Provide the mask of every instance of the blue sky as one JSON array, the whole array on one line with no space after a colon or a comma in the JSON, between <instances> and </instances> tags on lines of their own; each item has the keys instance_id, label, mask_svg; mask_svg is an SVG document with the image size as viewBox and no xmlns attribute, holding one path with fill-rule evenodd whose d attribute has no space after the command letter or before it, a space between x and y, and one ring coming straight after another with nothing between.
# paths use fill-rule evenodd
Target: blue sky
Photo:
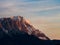
<instances>
[{"instance_id":1,"label":"blue sky","mask_svg":"<svg viewBox=\"0 0 60 45\"><path fill-rule=\"evenodd\" d=\"M60 0L0 0L0 13L1 17L7 15L7 16L12 15L16 15L29 16L48 16L52 15L53 16L57 16L54 14L58 13L59 15L60 9Z\"/></svg>"},{"instance_id":2,"label":"blue sky","mask_svg":"<svg viewBox=\"0 0 60 45\"><path fill-rule=\"evenodd\" d=\"M60 34L60 0L0 0L0 17L15 16L19 15L19 16L22 16L30 20L32 24L34 25L36 28L41 29L41 31L42 31L47 34L46 35L48 35L50 38L54 39L56 34L56 39L60 39L59 33ZM54 33L53 35L52 33ZM52 37L52 36L54 36ZM54 31L53 30L54 30ZM58 30L58 31L57 31ZM52 35L51 34L52 34Z\"/></svg>"},{"instance_id":3,"label":"blue sky","mask_svg":"<svg viewBox=\"0 0 60 45\"><path fill-rule=\"evenodd\" d=\"M32 21L34 21L34 19L39 17L39 18L43 17L41 18L49 18L47 17L52 18L58 19L56 18L60 19L57 17L60 17L60 0L0 0L0 17L1 17L5 16L3 17L7 16L20 15L24 17L28 18Z\"/></svg>"}]
</instances>

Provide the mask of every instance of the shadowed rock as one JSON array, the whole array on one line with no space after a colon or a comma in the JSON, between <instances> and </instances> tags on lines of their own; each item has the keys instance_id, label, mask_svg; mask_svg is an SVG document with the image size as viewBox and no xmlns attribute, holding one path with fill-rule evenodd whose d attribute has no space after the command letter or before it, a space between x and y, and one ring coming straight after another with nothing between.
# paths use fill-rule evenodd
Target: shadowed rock
<instances>
[{"instance_id":1,"label":"shadowed rock","mask_svg":"<svg viewBox=\"0 0 60 45\"><path fill-rule=\"evenodd\" d=\"M12 33L15 34L19 32L20 31L24 32L30 35L33 35L39 38L40 39L45 40L49 40L49 39L45 34L40 31L36 29L23 18L24 17L18 16L13 16L15 17L4 18L0 18L0 28L6 33L10 35L12 35Z\"/></svg>"},{"instance_id":2,"label":"shadowed rock","mask_svg":"<svg viewBox=\"0 0 60 45\"><path fill-rule=\"evenodd\" d=\"M37 29L35 29L30 23L29 24L27 20L20 16L13 16L15 17L2 18L0 18L0 39L1 43L0 44L4 44L13 45L18 45L16 44L21 45L19 44L24 45L24 44L29 45L42 45L40 44L45 45L46 44L47 45L51 44L52 45L51 41L49 41L50 39L43 33ZM43 41L44 40L46 41ZM48 41L47 42L47 40L48 40ZM6 42L5 43L5 41L6 41Z\"/></svg>"}]
</instances>

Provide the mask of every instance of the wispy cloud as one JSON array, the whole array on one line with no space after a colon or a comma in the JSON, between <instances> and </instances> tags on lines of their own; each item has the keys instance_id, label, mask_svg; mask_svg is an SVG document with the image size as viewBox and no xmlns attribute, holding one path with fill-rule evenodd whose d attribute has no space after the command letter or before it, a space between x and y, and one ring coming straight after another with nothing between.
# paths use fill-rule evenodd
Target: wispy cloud
<instances>
[{"instance_id":1,"label":"wispy cloud","mask_svg":"<svg viewBox=\"0 0 60 45\"><path fill-rule=\"evenodd\" d=\"M19 0L16 0L14 1L14 0L7 0L2 2L2 3L0 3L0 8L2 12L0 12L0 15L15 15L15 14L18 15L18 14L21 14L21 15L35 15L34 12L46 11L46 10L60 9L60 6L53 5L54 6L50 5L48 2L49 2L49 0L47 1L47 0L44 0L42 1L42 0L38 0L38 2L30 2L30 1L32 1L32 0L29 0L29 2L27 0L20 0L20 1ZM27 1L27 2L24 2L24 1ZM35 0L35 1L37 1L37 0ZM49 5L47 5L48 3ZM3 9L5 9L3 10ZM33 0L34 1L34 0ZM17 2L16 1L17 1ZM18 2L19 1L19 2ZM46 4L45 4L46 3ZM41 4L42 4L42 5ZM50 5L50 6L49 5ZM4 14L3 14L4 13Z\"/></svg>"}]
</instances>

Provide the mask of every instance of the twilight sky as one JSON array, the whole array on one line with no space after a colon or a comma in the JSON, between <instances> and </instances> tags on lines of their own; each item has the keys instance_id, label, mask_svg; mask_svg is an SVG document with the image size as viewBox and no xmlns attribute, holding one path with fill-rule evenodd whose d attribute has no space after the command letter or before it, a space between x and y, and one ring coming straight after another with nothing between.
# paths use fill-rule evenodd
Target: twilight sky
<instances>
[{"instance_id":1,"label":"twilight sky","mask_svg":"<svg viewBox=\"0 0 60 45\"><path fill-rule=\"evenodd\" d=\"M31 24L35 26L34 27L38 28L39 29L46 34L49 38L54 39L60 39L60 0L0 0L0 17L12 16L15 15L15 16L19 15L24 17L28 19L29 21L30 19Z\"/></svg>"}]
</instances>

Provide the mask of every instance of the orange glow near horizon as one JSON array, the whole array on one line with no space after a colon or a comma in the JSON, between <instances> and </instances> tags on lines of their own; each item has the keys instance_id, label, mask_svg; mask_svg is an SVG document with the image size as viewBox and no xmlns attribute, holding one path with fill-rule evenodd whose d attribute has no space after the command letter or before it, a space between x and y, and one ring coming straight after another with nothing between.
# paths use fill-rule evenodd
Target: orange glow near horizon
<instances>
[{"instance_id":1,"label":"orange glow near horizon","mask_svg":"<svg viewBox=\"0 0 60 45\"><path fill-rule=\"evenodd\" d=\"M57 19L58 18L52 19L54 18L49 19L51 18L47 19L49 18L37 18L37 20L36 18L34 22L34 20L31 21L34 27L38 29L44 33L51 39L56 39L60 40L60 23L58 22L54 22L57 21L59 19L60 19L60 18Z\"/></svg>"}]
</instances>

